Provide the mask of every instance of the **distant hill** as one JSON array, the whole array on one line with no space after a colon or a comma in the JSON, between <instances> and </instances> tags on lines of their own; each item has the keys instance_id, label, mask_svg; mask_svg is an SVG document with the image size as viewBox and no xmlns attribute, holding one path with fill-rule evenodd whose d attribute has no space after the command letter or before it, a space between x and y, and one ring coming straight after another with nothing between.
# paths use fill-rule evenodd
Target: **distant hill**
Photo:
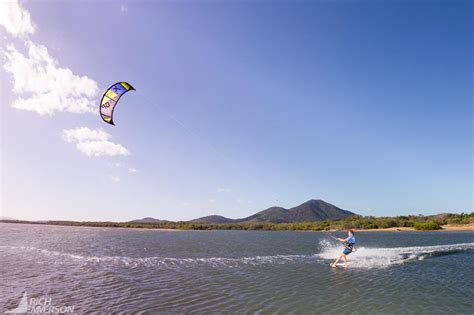
<instances>
[{"instance_id":1,"label":"distant hill","mask_svg":"<svg viewBox=\"0 0 474 315\"><path fill-rule=\"evenodd\" d=\"M131 223L163 223L168 222L170 221L157 219L150 217L145 217L145 218L129 221Z\"/></svg>"},{"instance_id":2,"label":"distant hill","mask_svg":"<svg viewBox=\"0 0 474 315\"><path fill-rule=\"evenodd\" d=\"M0 220L17 220L14 218L4 216L0 216Z\"/></svg>"},{"instance_id":3,"label":"distant hill","mask_svg":"<svg viewBox=\"0 0 474 315\"><path fill-rule=\"evenodd\" d=\"M217 215L209 215L211 216L207 216L203 217L188 221L188 222L193 223L212 223L216 224L223 223L230 223L235 222L235 220L221 216Z\"/></svg>"},{"instance_id":4,"label":"distant hill","mask_svg":"<svg viewBox=\"0 0 474 315\"><path fill-rule=\"evenodd\" d=\"M248 217L236 220L238 222L270 222L274 223L291 222L291 216L287 209L280 207L271 207Z\"/></svg>"},{"instance_id":5,"label":"distant hill","mask_svg":"<svg viewBox=\"0 0 474 315\"><path fill-rule=\"evenodd\" d=\"M296 222L307 221L315 221L331 219L341 219L352 216L357 215L350 211L341 209L333 205L322 200L310 200L296 207L292 208L288 210L292 216L292 221Z\"/></svg>"},{"instance_id":6,"label":"distant hill","mask_svg":"<svg viewBox=\"0 0 474 315\"><path fill-rule=\"evenodd\" d=\"M245 218L237 219L232 219L216 215L213 215L192 220L187 222L196 223L232 223L255 222L286 223L308 221L315 221L341 219L356 215L356 214L350 211L344 210L322 200L310 200L298 206L288 209L280 207L272 207Z\"/></svg>"}]
</instances>

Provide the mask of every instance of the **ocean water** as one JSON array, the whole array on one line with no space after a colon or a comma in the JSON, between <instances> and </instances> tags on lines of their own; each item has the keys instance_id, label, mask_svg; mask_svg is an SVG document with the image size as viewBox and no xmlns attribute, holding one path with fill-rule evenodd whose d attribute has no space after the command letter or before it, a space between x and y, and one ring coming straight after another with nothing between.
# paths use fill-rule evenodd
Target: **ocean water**
<instances>
[{"instance_id":1,"label":"ocean water","mask_svg":"<svg viewBox=\"0 0 474 315\"><path fill-rule=\"evenodd\" d=\"M89 228L14 224L0 224L0 312L16 308L25 292L29 298L49 297L54 305L73 305L76 313L94 312L183 313L207 314L212 313L240 314L244 313L279 314L474 314L473 296L474 290L474 232L443 232L357 233L357 251L349 256L350 267L333 269L328 266L343 248L326 234L319 232L208 231L164 231L137 229ZM341 237L343 233L332 234Z\"/></svg>"}]
</instances>

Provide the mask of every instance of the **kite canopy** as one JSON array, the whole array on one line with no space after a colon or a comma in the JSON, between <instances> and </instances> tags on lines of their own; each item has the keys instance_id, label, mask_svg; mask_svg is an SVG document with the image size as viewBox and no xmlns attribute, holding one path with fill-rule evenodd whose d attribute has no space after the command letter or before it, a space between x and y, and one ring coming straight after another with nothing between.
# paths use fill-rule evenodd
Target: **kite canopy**
<instances>
[{"instance_id":1,"label":"kite canopy","mask_svg":"<svg viewBox=\"0 0 474 315\"><path fill-rule=\"evenodd\" d=\"M122 95L131 90L135 90L129 83L125 82L119 82L114 84L109 88L105 92L102 97L100 104L100 114L103 120L109 124L114 125L113 118L113 113L115 107Z\"/></svg>"}]
</instances>

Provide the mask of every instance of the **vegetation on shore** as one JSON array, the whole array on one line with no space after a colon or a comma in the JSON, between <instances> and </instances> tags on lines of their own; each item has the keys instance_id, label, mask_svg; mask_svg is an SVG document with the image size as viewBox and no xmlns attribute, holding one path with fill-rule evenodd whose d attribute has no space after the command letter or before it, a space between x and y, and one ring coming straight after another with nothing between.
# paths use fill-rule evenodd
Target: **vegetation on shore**
<instances>
[{"instance_id":1,"label":"vegetation on shore","mask_svg":"<svg viewBox=\"0 0 474 315\"><path fill-rule=\"evenodd\" d=\"M431 221L427 222L418 222L414 224L414 229L417 230L437 230L441 229L441 225L439 223Z\"/></svg>"},{"instance_id":2,"label":"vegetation on shore","mask_svg":"<svg viewBox=\"0 0 474 315\"><path fill-rule=\"evenodd\" d=\"M140 228L159 229L196 230L259 230L282 231L314 231L335 230L358 229L375 229L405 227L412 227L417 230L434 230L441 229L441 225L450 224L465 224L474 223L474 212L469 214L465 213L457 214L442 214L430 216L424 216L420 215L416 216L379 217L367 216L354 216L339 220L331 220L304 222L286 223L251 222L210 224L211 223L195 223L183 221L175 222L144 223L122 222L89 222L67 221L54 221L34 222L11 220L1 220L1 222L46 224L54 225L77 226L102 227Z\"/></svg>"}]
</instances>

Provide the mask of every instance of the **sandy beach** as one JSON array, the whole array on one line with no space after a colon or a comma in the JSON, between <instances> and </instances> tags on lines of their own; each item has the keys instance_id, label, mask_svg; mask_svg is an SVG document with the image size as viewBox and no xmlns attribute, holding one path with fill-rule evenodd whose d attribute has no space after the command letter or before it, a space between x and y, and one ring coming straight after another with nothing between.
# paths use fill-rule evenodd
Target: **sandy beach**
<instances>
[{"instance_id":1,"label":"sandy beach","mask_svg":"<svg viewBox=\"0 0 474 315\"><path fill-rule=\"evenodd\" d=\"M412 227L392 227L392 228L370 229L354 229L354 231L359 232L409 232L407 231L414 232L412 231L420 232L424 232L421 230L416 230ZM441 230L433 230L437 232L452 231L474 231L474 223L469 223L471 224L461 224L457 225L453 224L443 225Z\"/></svg>"}]
</instances>

